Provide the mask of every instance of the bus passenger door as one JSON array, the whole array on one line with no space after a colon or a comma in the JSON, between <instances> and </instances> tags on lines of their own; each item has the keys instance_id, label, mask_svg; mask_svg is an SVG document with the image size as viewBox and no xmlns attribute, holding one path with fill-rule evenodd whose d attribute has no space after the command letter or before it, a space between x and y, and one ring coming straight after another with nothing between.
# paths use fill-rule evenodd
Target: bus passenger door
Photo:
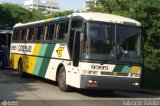
<instances>
[{"instance_id":1,"label":"bus passenger door","mask_svg":"<svg viewBox=\"0 0 160 106\"><path fill-rule=\"evenodd\" d=\"M71 49L70 47L69 49L73 51L70 51L72 60L71 65L67 68L69 68L68 72L67 83L72 86L75 87L80 87L80 74L78 66L79 66L79 62L80 46L80 39L81 29L74 29L74 34L72 31L70 37L70 42L69 40L70 44Z\"/></svg>"}]
</instances>

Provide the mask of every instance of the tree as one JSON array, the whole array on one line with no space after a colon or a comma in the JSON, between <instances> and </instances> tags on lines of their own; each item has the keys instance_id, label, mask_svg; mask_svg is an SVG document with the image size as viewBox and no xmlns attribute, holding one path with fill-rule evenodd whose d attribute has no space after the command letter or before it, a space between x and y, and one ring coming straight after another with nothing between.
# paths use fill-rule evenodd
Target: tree
<instances>
[{"instance_id":1,"label":"tree","mask_svg":"<svg viewBox=\"0 0 160 106\"><path fill-rule=\"evenodd\" d=\"M51 12L41 9L36 9L28 10L23 7L18 5L19 4L12 4L7 3L3 4L0 4L0 29L7 29L7 27L10 27L11 30L15 24L18 23L23 23L35 21L39 20L43 20L43 19L56 17L61 16L67 15L73 13L73 11L56 12Z\"/></svg>"},{"instance_id":2,"label":"tree","mask_svg":"<svg viewBox=\"0 0 160 106\"><path fill-rule=\"evenodd\" d=\"M33 12L26 9L16 4L10 4L6 3L4 4L0 4L0 28L2 29L6 29L6 27L8 27L12 28L16 23L23 22L23 23L26 22L38 20L43 19L45 16L41 13L36 11L35 13L35 11Z\"/></svg>"}]
</instances>

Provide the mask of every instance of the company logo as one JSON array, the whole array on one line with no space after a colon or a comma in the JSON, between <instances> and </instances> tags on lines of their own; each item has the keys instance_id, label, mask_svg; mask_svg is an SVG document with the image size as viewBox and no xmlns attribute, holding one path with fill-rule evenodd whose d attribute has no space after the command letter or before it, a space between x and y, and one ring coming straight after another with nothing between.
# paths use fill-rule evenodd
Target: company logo
<instances>
[{"instance_id":1,"label":"company logo","mask_svg":"<svg viewBox=\"0 0 160 106\"><path fill-rule=\"evenodd\" d=\"M3 100L2 103L3 106L7 106L8 102L7 100Z\"/></svg>"},{"instance_id":2,"label":"company logo","mask_svg":"<svg viewBox=\"0 0 160 106\"><path fill-rule=\"evenodd\" d=\"M3 100L2 102L2 106L18 106L18 101L7 100Z\"/></svg>"},{"instance_id":3,"label":"company logo","mask_svg":"<svg viewBox=\"0 0 160 106\"><path fill-rule=\"evenodd\" d=\"M64 49L64 47L59 47L57 51L57 56L60 57L62 56L62 52Z\"/></svg>"},{"instance_id":4,"label":"company logo","mask_svg":"<svg viewBox=\"0 0 160 106\"><path fill-rule=\"evenodd\" d=\"M11 50L17 50L17 47L15 46L11 46Z\"/></svg>"}]
</instances>

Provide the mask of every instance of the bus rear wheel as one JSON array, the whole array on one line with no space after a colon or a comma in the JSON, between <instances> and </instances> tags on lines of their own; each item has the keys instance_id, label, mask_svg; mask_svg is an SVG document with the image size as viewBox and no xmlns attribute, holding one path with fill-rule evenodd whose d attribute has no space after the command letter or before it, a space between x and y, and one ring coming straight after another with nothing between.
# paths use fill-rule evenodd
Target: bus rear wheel
<instances>
[{"instance_id":1,"label":"bus rear wheel","mask_svg":"<svg viewBox=\"0 0 160 106\"><path fill-rule=\"evenodd\" d=\"M70 91L71 87L70 86L66 84L66 72L64 67L61 67L60 71L58 75L58 85L60 90L64 92L66 92Z\"/></svg>"},{"instance_id":2,"label":"bus rear wheel","mask_svg":"<svg viewBox=\"0 0 160 106\"><path fill-rule=\"evenodd\" d=\"M3 63L1 59L0 60L0 68L3 68Z\"/></svg>"},{"instance_id":3,"label":"bus rear wheel","mask_svg":"<svg viewBox=\"0 0 160 106\"><path fill-rule=\"evenodd\" d=\"M18 69L19 75L21 78L25 77L25 73L23 71L23 63L21 59L18 64Z\"/></svg>"}]
</instances>

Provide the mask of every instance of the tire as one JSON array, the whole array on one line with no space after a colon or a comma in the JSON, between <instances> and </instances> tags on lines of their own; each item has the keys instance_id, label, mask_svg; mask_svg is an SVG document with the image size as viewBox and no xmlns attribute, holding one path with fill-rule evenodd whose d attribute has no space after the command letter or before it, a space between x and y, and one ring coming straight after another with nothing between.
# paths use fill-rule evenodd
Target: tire
<instances>
[{"instance_id":1,"label":"tire","mask_svg":"<svg viewBox=\"0 0 160 106\"><path fill-rule=\"evenodd\" d=\"M109 89L104 91L107 92L109 94L115 93L114 92L114 90Z\"/></svg>"},{"instance_id":2,"label":"tire","mask_svg":"<svg viewBox=\"0 0 160 106\"><path fill-rule=\"evenodd\" d=\"M66 84L66 72L64 67L61 67L60 71L58 75L58 85L60 90L64 92L67 92L71 90L71 87L70 86Z\"/></svg>"},{"instance_id":3,"label":"tire","mask_svg":"<svg viewBox=\"0 0 160 106\"><path fill-rule=\"evenodd\" d=\"M1 58L0 61L0 69L2 69L3 65Z\"/></svg>"},{"instance_id":4,"label":"tire","mask_svg":"<svg viewBox=\"0 0 160 106\"><path fill-rule=\"evenodd\" d=\"M18 69L19 75L22 79L23 78L25 77L25 73L23 71L23 63L21 59L18 64Z\"/></svg>"}]
</instances>

